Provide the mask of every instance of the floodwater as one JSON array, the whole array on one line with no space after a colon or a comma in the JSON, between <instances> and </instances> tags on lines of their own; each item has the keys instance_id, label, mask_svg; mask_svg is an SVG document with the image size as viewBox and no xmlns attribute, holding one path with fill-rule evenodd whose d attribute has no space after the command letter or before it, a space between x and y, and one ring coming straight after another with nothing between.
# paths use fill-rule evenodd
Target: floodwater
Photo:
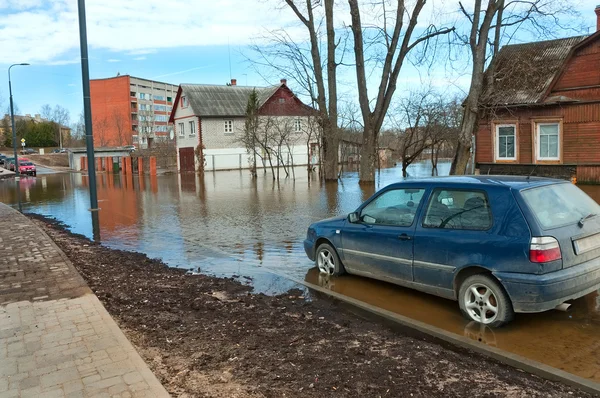
<instances>
[{"instance_id":1,"label":"floodwater","mask_svg":"<svg viewBox=\"0 0 600 398\"><path fill-rule=\"evenodd\" d=\"M171 266L221 276L232 276L252 285L255 291L270 294L282 293L298 285L287 278L301 279L417 320L547 364L595 381L600 381L600 295L596 292L574 301L569 312L550 311L542 314L518 314L512 323L501 329L482 328L462 318L457 303L390 284L353 276L327 278L319 275L305 255L302 244L308 225L313 221L352 211L379 188L402 179L401 168L382 169L374 186L360 187L357 172L346 172L340 182L324 184L310 180L306 170L296 168L296 180L272 181L269 173L251 181L247 171L237 171L208 173L202 178L195 175L165 175L151 178L147 177L98 174L99 220L99 238L103 244L113 248L140 251L151 257L160 258ZM74 232L94 237L89 208L87 176L65 173L22 179L19 187L22 210L52 216L68 225ZM0 201L18 207L15 182L0 180ZM409 167L410 178L430 176L429 164L420 162ZM600 186L582 186L591 196L600 202ZM448 174L449 163L439 165L440 174Z\"/></svg>"}]
</instances>

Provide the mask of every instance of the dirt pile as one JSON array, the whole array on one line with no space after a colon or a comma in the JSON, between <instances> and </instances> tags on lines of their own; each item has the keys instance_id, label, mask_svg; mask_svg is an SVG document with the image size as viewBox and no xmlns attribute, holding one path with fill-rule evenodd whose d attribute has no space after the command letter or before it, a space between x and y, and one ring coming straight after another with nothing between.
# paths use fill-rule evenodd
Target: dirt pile
<instances>
[{"instance_id":1,"label":"dirt pile","mask_svg":"<svg viewBox=\"0 0 600 398\"><path fill-rule=\"evenodd\" d=\"M335 303L315 297L309 300L300 290L274 297L251 293L251 289L233 280L189 274L182 270L168 268L162 262L148 258L142 254L108 249L64 230L63 225L36 216L39 224L65 252L165 386L176 397L430 397L481 396L588 397L588 395L559 384L550 382L494 362L475 354L450 350L440 346L395 333L378 324L363 320L337 307Z\"/></svg>"}]
</instances>

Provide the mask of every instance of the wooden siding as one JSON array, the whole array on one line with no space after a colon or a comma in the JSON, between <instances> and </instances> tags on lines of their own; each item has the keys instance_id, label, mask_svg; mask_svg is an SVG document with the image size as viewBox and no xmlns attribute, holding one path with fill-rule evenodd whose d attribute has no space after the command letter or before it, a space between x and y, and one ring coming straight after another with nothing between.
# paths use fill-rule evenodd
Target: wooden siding
<instances>
[{"instance_id":1,"label":"wooden siding","mask_svg":"<svg viewBox=\"0 0 600 398\"><path fill-rule=\"evenodd\" d=\"M497 113L494 117L494 121L519 120L518 136L519 150L519 164L533 164L532 127L532 120L537 120L541 118L562 119L563 123L562 138L564 164L600 164L600 103L593 103L589 104L577 104L558 106L535 107L516 109ZM494 139L490 123L486 119L482 120L476 133L477 146L476 151L476 163L494 163L493 151Z\"/></svg>"},{"instance_id":2,"label":"wooden siding","mask_svg":"<svg viewBox=\"0 0 600 398\"><path fill-rule=\"evenodd\" d=\"M561 89L589 86L595 86L600 85L600 43L596 41L576 51L564 69L559 79L554 86L553 91L563 90Z\"/></svg>"},{"instance_id":3,"label":"wooden siding","mask_svg":"<svg viewBox=\"0 0 600 398\"><path fill-rule=\"evenodd\" d=\"M596 183L600 182L600 166L578 166L576 175L578 183Z\"/></svg>"}]
</instances>

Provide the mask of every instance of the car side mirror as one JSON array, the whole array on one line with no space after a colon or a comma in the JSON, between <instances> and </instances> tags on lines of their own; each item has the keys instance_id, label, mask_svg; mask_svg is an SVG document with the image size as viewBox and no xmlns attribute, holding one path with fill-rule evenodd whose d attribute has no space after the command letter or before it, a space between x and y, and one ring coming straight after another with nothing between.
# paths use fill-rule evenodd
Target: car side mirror
<instances>
[{"instance_id":1,"label":"car side mirror","mask_svg":"<svg viewBox=\"0 0 600 398\"><path fill-rule=\"evenodd\" d=\"M358 212L353 212L348 215L348 221L351 223L355 223L359 222L360 219L359 214Z\"/></svg>"}]
</instances>

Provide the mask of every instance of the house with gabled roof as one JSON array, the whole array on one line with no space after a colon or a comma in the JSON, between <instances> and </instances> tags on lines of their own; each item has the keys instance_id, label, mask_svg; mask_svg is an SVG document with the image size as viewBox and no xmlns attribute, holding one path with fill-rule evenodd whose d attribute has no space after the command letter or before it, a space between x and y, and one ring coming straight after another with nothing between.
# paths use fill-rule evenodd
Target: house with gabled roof
<instances>
[{"instance_id":1,"label":"house with gabled roof","mask_svg":"<svg viewBox=\"0 0 600 398\"><path fill-rule=\"evenodd\" d=\"M597 17L597 31L591 35L504 46L499 52L494 65L486 71L485 87L480 103L480 118L476 138L476 164L482 174L522 174L570 178L575 177L581 182L600 182L600 5L595 10Z\"/></svg>"},{"instance_id":2,"label":"house with gabled roof","mask_svg":"<svg viewBox=\"0 0 600 398\"><path fill-rule=\"evenodd\" d=\"M318 134L307 130L316 128L314 109L301 102L288 87L284 78L279 85L264 87L238 86L236 79L232 79L230 84L224 85L180 84L175 100L169 122L173 124L177 147L178 171L198 171L200 166L200 159L204 159L204 170L223 170L250 168L250 155L243 139L246 120L245 116L249 98L252 92L256 90L259 106L259 118L272 120L274 122L262 124L277 127L280 132L284 125L288 130L285 145L277 149L283 152L277 156L273 156L273 160L281 159L288 164L306 165L318 151L317 140ZM257 161L259 167L264 166Z\"/></svg>"}]
</instances>

